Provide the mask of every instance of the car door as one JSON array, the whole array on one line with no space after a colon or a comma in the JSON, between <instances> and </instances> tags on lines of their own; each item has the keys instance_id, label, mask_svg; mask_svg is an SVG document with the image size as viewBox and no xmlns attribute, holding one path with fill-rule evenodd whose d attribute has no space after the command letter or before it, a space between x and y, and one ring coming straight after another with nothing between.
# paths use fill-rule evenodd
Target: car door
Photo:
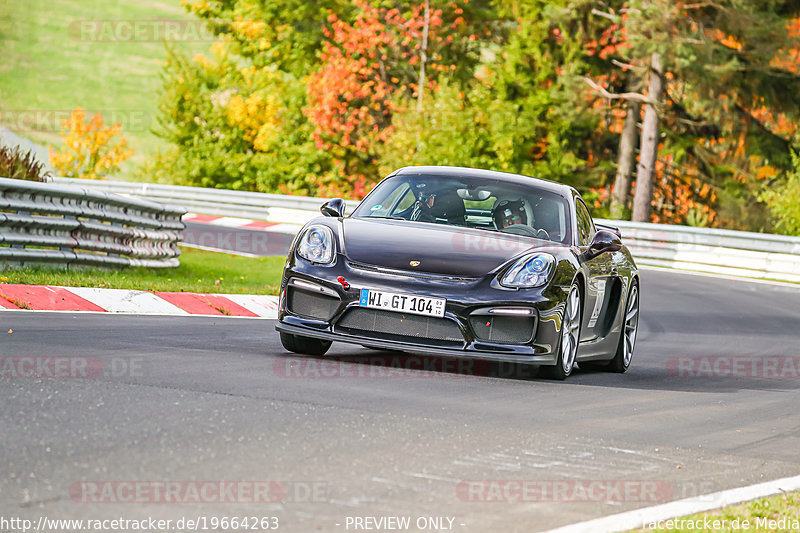
<instances>
[{"instance_id":1,"label":"car door","mask_svg":"<svg viewBox=\"0 0 800 533\"><path fill-rule=\"evenodd\" d=\"M612 253L603 253L591 258L586 258L591 243L597 230L585 204L581 198L576 196L575 201L578 246L584 258L584 271L587 277L586 282L587 288L585 296L581 333L581 341L590 341L596 339L600 333L603 313L607 304L607 296L611 287L612 265Z\"/></svg>"}]
</instances>

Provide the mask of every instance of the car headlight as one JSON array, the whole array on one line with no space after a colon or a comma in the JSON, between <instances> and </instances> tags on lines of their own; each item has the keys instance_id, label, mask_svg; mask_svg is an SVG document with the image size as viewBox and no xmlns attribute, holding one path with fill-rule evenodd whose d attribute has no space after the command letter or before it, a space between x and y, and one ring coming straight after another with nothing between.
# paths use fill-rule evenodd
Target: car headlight
<instances>
[{"instance_id":1,"label":"car headlight","mask_svg":"<svg viewBox=\"0 0 800 533\"><path fill-rule=\"evenodd\" d=\"M327 264L333 262L333 234L330 228L320 225L315 225L307 229L301 238L297 247L297 252L299 256L309 261L316 263Z\"/></svg>"},{"instance_id":2,"label":"car headlight","mask_svg":"<svg viewBox=\"0 0 800 533\"><path fill-rule=\"evenodd\" d=\"M507 272L500 281L501 285L512 288L530 288L542 286L547 283L554 269L555 259L551 254L538 252L525 255L518 260Z\"/></svg>"}]
</instances>

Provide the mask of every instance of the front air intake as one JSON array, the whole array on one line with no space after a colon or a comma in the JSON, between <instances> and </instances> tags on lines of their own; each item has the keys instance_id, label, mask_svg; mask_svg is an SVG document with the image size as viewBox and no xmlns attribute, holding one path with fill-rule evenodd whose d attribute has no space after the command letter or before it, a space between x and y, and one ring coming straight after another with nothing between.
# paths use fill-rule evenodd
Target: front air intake
<instances>
[{"instance_id":1,"label":"front air intake","mask_svg":"<svg viewBox=\"0 0 800 533\"><path fill-rule=\"evenodd\" d=\"M287 305L290 312L297 315L318 320L329 321L334 315L338 309L341 301L338 297L327 295L317 291L313 291L293 285L290 285L287 289Z\"/></svg>"},{"instance_id":2,"label":"front air intake","mask_svg":"<svg viewBox=\"0 0 800 533\"><path fill-rule=\"evenodd\" d=\"M339 322L336 328L346 332L377 338L417 341L442 341L450 343L463 343L464 338L458 325L453 321L448 319L364 308L351 308Z\"/></svg>"},{"instance_id":3,"label":"front air intake","mask_svg":"<svg viewBox=\"0 0 800 533\"><path fill-rule=\"evenodd\" d=\"M536 316L534 310L528 310L527 314L520 312L507 314L500 309L484 309L471 313L469 321L471 327L476 338L482 341L506 344L527 344L533 339L536 323Z\"/></svg>"}]
</instances>

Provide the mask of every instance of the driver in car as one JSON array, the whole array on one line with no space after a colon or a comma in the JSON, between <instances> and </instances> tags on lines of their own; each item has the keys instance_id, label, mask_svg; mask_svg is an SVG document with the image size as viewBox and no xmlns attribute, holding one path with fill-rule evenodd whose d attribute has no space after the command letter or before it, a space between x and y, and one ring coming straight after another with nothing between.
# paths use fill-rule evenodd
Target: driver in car
<instances>
[{"instance_id":1,"label":"driver in car","mask_svg":"<svg viewBox=\"0 0 800 533\"><path fill-rule=\"evenodd\" d=\"M435 222L436 218L433 211L436 200L436 193L421 193L415 203L410 219L415 221L430 222Z\"/></svg>"},{"instance_id":2,"label":"driver in car","mask_svg":"<svg viewBox=\"0 0 800 533\"><path fill-rule=\"evenodd\" d=\"M520 224L527 225L527 217L524 200L521 199L517 200L504 200L499 202L493 209L492 216L497 229L503 229L513 225Z\"/></svg>"}]
</instances>

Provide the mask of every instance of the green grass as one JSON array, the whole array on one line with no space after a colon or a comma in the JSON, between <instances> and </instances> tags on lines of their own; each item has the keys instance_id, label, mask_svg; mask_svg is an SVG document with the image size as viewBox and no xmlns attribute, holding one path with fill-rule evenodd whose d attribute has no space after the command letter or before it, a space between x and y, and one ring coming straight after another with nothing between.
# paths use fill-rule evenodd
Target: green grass
<instances>
[{"instance_id":1,"label":"green grass","mask_svg":"<svg viewBox=\"0 0 800 533\"><path fill-rule=\"evenodd\" d=\"M0 47L2 54L0 65L0 124L43 145L61 146L60 124L45 112L69 112L79 106L92 111L116 111L116 117L106 116L107 121L117 118L136 149L136 155L123 166L122 178L158 147L166 145L149 130L155 125L162 62L165 57L164 41L93 41L81 36L81 21L107 21L118 26L96 26L120 28L118 21L151 21L155 19L198 21L181 7L179 0L0 0ZM177 42L183 39L170 38L177 46L191 54L208 51L211 42ZM37 120L18 112L32 110L44 112Z\"/></svg>"},{"instance_id":2,"label":"green grass","mask_svg":"<svg viewBox=\"0 0 800 533\"><path fill-rule=\"evenodd\" d=\"M701 527L679 527L668 529L643 529L637 531L690 532L710 531L719 532L753 532L798 531L797 527L800 523L800 491L760 499L708 512L680 518L674 520L692 521L692 524L673 524L679 526L693 525ZM710 524L710 528L703 528L704 524ZM745 521L749 522L749 527L744 527ZM715 520L720 521L716 524L712 524Z\"/></svg>"},{"instance_id":3,"label":"green grass","mask_svg":"<svg viewBox=\"0 0 800 533\"><path fill-rule=\"evenodd\" d=\"M253 258L184 248L180 260L181 264L178 268L164 269L132 268L112 271L93 269L65 271L42 268L29 268L18 270L7 270L0 274L0 282L16 284L71 286L159 291L243 294L269 294L274 295L278 293L285 257L261 257Z\"/></svg>"}]
</instances>

